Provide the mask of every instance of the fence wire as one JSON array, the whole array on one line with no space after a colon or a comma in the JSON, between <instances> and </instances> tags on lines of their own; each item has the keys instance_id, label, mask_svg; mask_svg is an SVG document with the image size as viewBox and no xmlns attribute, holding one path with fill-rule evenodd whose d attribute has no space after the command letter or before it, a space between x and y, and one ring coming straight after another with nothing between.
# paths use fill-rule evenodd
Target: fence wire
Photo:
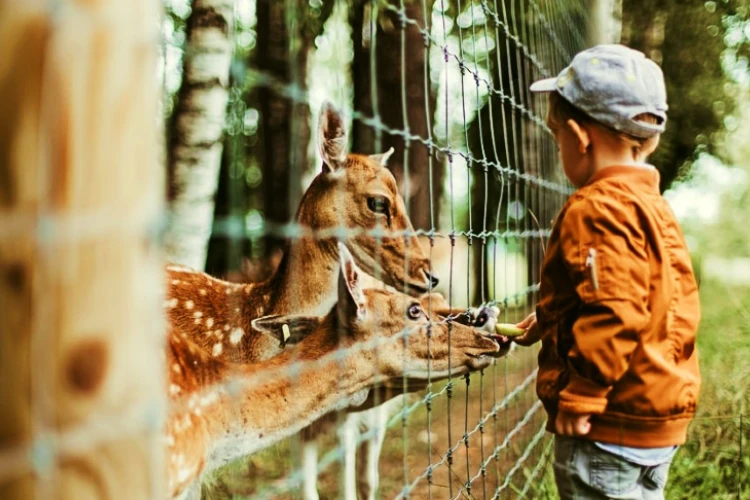
<instances>
[{"instance_id":1,"label":"fence wire","mask_svg":"<svg viewBox=\"0 0 750 500\"><path fill-rule=\"evenodd\" d=\"M527 92L531 81L558 73L584 44L587 11L584 1L437 1L341 2L344 22L355 17L355 9L369 9L369 45L365 63L369 70L369 101L358 102L356 96L327 87L322 71L322 84L309 76L306 82L295 71L281 75L251 62L241 61L243 71L233 84L248 96L262 87L285 102L307 106L329 97L335 100L351 119L351 127L370 130L373 149L355 153L379 153L395 140L401 143L394 156L402 168L400 180L407 194L415 183L429 185L429 196L404 198L410 215L416 203L429 204L429 223L401 235L423 237L435 269L446 260L443 292L452 305L496 304L502 308L502 321L515 322L532 310L538 290L538 270L555 211L572 190L556 168L556 150L544 119L544 102ZM543 411L534 394L535 360L531 351L517 352L479 374L428 386L427 392L408 398L388 417L386 442L380 465L382 498L498 498L528 490L543 461ZM296 439L251 461L251 487L233 491L254 498L279 498L301 490L306 472L299 458L303 444ZM213 236L261 243L269 234L283 239L335 237L341 239L364 233L380 238L395 234L340 226L329 231L312 231L297 224L275 222L259 209L259 223L249 228L241 213L216 217ZM346 449L333 438L323 439L316 469L319 490L322 496L341 494L339 478ZM391 58L400 96L383 96L380 86L382 56L377 52L385 37L396 41ZM295 32L306 12L292 1L284 3L285 28L290 32L289 61L294 61L304 35ZM409 160L419 148L426 150L427 169ZM368 429L356 437L357 444L374 438L382 429ZM407 67L413 51L425 53L421 67ZM261 478L279 462L287 463L279 477ZM291 114L290 130L297 130L308 117ZM283 175L297 176L306 170L302 161ZM290 191L288 214L293 214L298 201ZM329 43L324 33L315 40L319 51ZM248 139L240 132L228 139L237 145ZM318 163L313 156L308 163L313 176ZM350 59L342 66L345 71L356 71ZM386 111L392 97L400 110ZM422 110L421 118L410 111L414 106ZM421 94L409 87L422 84ZM345 45L330 50L350 51Z\"/></svg>"}]
</instances>

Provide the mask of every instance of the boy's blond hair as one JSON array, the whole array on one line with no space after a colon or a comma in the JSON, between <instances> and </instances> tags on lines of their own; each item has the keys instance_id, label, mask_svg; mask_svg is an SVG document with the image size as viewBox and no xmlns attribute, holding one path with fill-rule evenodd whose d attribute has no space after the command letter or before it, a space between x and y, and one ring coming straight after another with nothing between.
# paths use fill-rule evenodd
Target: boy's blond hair
<instances>
[{"instance_id":1,"label":"boy's blond hair","mask_svg":"<svg viewBox=\"0 0 750 500\"><path fill-rule=\"evenodd\" d=\"M608 132L618 139L626 143L632 148L635 157L643 150L655 145L659 140L660 134L645 139L636 137L613 129L595 120L571 104L557 92L551 92L548 96L548 109L546 121L548 125L553 124L559 126L564 126L567 121L571 119L582 125L595 125ZM661 119L648 113L644 113L634 117L634 120L652 124L660 123Z\"/></svg>"}]
</instances>

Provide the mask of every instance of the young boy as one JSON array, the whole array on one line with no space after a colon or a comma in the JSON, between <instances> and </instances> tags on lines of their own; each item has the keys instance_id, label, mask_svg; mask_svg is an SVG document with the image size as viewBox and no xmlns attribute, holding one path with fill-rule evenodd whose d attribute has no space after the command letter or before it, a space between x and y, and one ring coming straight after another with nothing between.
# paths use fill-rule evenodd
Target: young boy
<instances>
[{"instance_id":1,"label":"young boy","mask_svg":"<svg viewBox=\"0 0 750 500\"><path fill-rule=\"evenodd\" d=\"M518 325L528 330L516 343L530 345L541 339L537 392L549 416L548 430L555 433L555 479L562 499L662 499L669 466L677 446L683 443L697 404L700 380L695 340L700 314L698 292L684 238L673 215L659 191L659 172L644 161L656 148L666 121L666 93L662 70L641 53L619 45L602 45L579 53L558 77L533 83L532 92L549 92L548 124L558 145L565 175L578 190L564 204L553 228L542 268L540 298L535 312Z\"/></svg>"}]
</instances>

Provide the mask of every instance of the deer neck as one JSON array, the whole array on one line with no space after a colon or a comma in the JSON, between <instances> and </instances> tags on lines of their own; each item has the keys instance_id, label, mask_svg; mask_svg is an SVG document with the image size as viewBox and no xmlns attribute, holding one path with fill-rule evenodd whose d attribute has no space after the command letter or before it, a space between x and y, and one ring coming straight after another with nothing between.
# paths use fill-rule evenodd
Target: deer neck
<instances>
[{"instance_id":1,"label":"deer neck","mask_svg":"<svg viewBox=\"0 0 750 500\"><path fill-rule=\"evenodd\" d=\"M354 354L338 359L331 357L326 361L307 354L318 351L317 347L308 345L306 349L296 349L284 352L273 359L250 366L237 367L230 375L246 381L238 392L222 392L212 408L207 411L205 420L208 439L206 450L206 471L210 471L240 457L254 453L296 433L328 413L362 404L367 398L368 390L374 383L377 375L357 360ZM335 345L336 340L332 336L330 345Z\"/></svg>"},{"instance_id":2,"label":"deer neck","mask_svg":"<svg viewBox=\"0 0 750 500\"><path fill-rule=\"evenodd\" d=\"M277 272L271 280L270 288L275 291L275 301L269 312L275 314L287 314L292 313L324 316L336 302L338 271L338 257L335 248L335 241L306 238L294 239L283 256Z\"/></svg>"}]
</instances>

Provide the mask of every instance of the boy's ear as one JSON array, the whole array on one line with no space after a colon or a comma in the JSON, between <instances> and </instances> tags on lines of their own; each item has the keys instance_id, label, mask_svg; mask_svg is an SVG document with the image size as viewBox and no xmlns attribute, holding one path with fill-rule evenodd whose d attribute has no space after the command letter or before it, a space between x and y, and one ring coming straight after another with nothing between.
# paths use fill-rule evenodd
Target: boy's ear
<instances>
[{"instance_id":1,"label":"boy's ear","mask_svg":"<svg viewBox=\"0 0 750 500\"><path fill-rule=\"evenodd\" d=\"M572 119L567 119L566 124L571 131L577 139L578 143L579 151L581 154L585 154L587 150L591 143L591 138L588 130L581 126L579 123Z\"/></svg>"},{"instance_id":2,"label":"boy's ear","mask_svg":"<svg viewBox=\"0 0 750 500\"><path fill-rule=\"evenodd\" d=\"M279 340L282 346L297 344L317 329L323 318L315 316L295 315L269 315L251 321L251 325L255 330Z\"/></svg>"},{"instance_id":3,"label":"boy's ear","mask_svg":"<svg viewBox=\"0 0 750 500\"><path fill-rule=\"evenodd\" d=\"M349 325L352 320L363 317L365 313L365 298L360 277L361 272L354 260L351 254L344 244L340 242L338 244L341 267L339 277L337 311L339 323L344 326Z\"/></svg>"}]
</instances>

